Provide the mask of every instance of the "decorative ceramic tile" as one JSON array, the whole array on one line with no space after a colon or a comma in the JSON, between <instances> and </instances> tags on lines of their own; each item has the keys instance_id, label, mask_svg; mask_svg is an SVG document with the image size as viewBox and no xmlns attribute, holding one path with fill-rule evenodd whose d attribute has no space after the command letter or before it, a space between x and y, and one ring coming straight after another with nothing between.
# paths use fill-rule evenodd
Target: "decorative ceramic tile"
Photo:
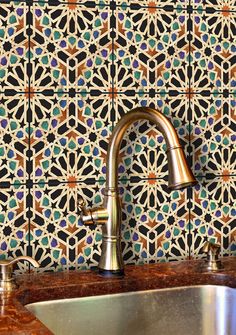
<instances>
[{"instance_id":1,"label":"decorative ceramic tile","mask_svg":"<svg viewBox=\"0 0 236 335\"><path fill-rule=\"evenodd\" d=\"M121 162L119 167L120 179L129 178L133 176L137 176L140 178L156 178L165 177L167 174L167 157L165 152L166 148L166 144L162 134L157 130L157 126L148 122L140 121L130 126L127 131L123 141L120 153ZM175 96L171 96L167 94L157 94L152 96L142 93L131 96L127 96L124 94L118 94L115 96L114 107L117 112L116 115L119 118L133 108L140 106L149 106L165 114L170 120L176 129L182 144L186 151L186 156L188 153L189 133L188 129L189 129L187 118L188 104L189 106L188 96L184 94Z\"/></svg>"},{"instance_id":2,"label":"decorative ceramic tile","mask_svg":"<svg viewBox=\"0 0 236 335\"><path fill-rule=\"evenodd\" d=\"M29 49L27 31L28 26L27 23L27 14L28 8L25 3L19 2L12 2L8 3L2 3L0 13L0 91L4 91L6 89L11 89L20 92L28 91L27 63L28 61L28 47Z\"/></svg>"},{"instance_id":3,"label":"decorative ceramic tile","mask_svg":"<svg viewBox=\"0 0 236 335\"><path fill-rule=\"evenodd\" d=\"M30 238L32 251L32 255L40 262L43 269L54 270L73 268L84 268L90 266L96 266L101 252L101 228L92 226L86 227L81 224L77 207L78 196L82 195L89 207L102 204L102 184L90 185L71 183L55 187L51 187L47 185L39 185L34 187L31 194L33 203ZM123 202L122 245L125 263L140 263L171 259L184 259L188 257L187 237L188 211L186 199L186 192L169 192L165 180L148 180L135 183L125 182L121 187Z\"/></svg>"},{"instance_id":4,"label":"decorative ceramic tile","mask_svg":"<svg viewBox=\"0 0 236 335\"><path fill-rule=\"evenodd\" d=\"M27 113L28 105L27 95L23 94L18 94L11 96L4 95L0 93L0 182L20 183L25 182L27 178L27 173L28 135Z\"/></svg>"},{"instance_id":5,"label":"decorative ceramic tile","mask_svg":"<svg viewBox=\"0 0 236 335\"><path fill-rule=\"evenodd\" d=\"M149 92L150 90L157 91L164 91L174 90L180 92L187 92L189 87L188 70L189 46L187 24L187 15L186 11L178 11L168 12L163 9L153 8L143 8L135 9L128 7L121 7L114 12L116 16L114 46L115 67L114 90L120 92L124 92L130 90Z\"/></svg>"},{"instance_id":6,"label":"decorative ceramic tile","mask_svg":"<svg viewBox=\"0 0 236 335\"><path fill-rule=\"evenodd\" d=\"M158 0L154 1L150 0L142 0L137 3L137 2L130 0L117 0L115 1L118 7L119 6L123 6L121 7L130 6L133 8L147 7L152 8L163 8L166 10L170 11L174 9L175 8L186 8L188 4L189 1L187 0Z\"/></svg>"},{"instance_id":7,"label":"decorative ceramic tile","mask_svg":"<svg viewBox=\"0 0 236 335\"><path fill-rule=\"evenodd\" d=\"M234 0L191 0L191 4L192 4L195 9L196 7L199 11L201 10L205 10L212 13L216 11L222 11L226 17L228 11L235 11L236 9L236 1Z\"/></svg>"},{"instance_id":8,"label":"decorative ceramic tile","mask_svg":"<svg viewBox=\"0 0 236 335\"><path fill-rule=\"evenodd\" d=\"M105 5L109 5L110 4L110 0L91 0L93 1L87 0L46 0L42 1L38 0L34 2L38 2L37 3L43 2L47 3L53 6L58 6L62 4L66 4L72 12L77 6L82 6L88 8L88 9L93 8L100 6L101 7ZM29 2L32 0L21 0L24 1Z\"/></svg>"},{"instance_id":9,"label":"decorative ceramic tile","mask_svg":"<svg viewBox=\"0 0 236 335\"><path fill-rule=\"evenodd\" d=\"M109 120L110 118L110 111L112 107L110 95L104 94L93 96L86 94L78 94L72 97L67 94L56 94L46 97L40 94L35 94L31 101L32 114L34 118L32 121L31 138L31 143L33 171L33 179L35 182L56 180L57 181L73 181L98 180L105 177L105 163L109 135L112 124Z\"/></svg>"},{"instance_id":10,"label":"decorative ceramic tile","mask_svg":"<svg viewBox=\"0 0 236 335\"><path fill-rule=\"evenodd\" d=\"M222 244L221 256L236 254L235 189L236 160L235 145L236 68L234 62L236 48L235 39L236 0L184 0L142 1L138 3L130 1L63 1L53 0L32 2L1 1L0 19L0 148L0 257L14 257L28 254L41 262L40 271L89 268L97 265L101 251L101 227L84 227L80 221L77 205L79 195L83 196L90 207L102 204L103 181L105 177L107 147L112 128L125 113L137 106L149 106L163 112L173 122L187 154L191 156L192 167L200 182L194 191L175 192L170 193L167 188L167 161L163 137L154 126L144 122L137 122L128 129L120 150L119 181L123 205L122 239L123 257L126 264L187 259L191 253L191 257L201 257L200 250L206 240L211 240ZM20 272L28 271L28 265L20 263Z\"/></svg>"},{"instance_id":11,"label":"decorative ceramic tile","mask_svg":"<svg viewBox=\"0 0 236 335\"><path fill-rule=\"evenodd\" d=\"M98 184L94 185L89 185L74 183L67 183L69 184L60 185L56 187L52 187L45 184L35 185L31 191L31 199L33 205L30 223L30 241L32 249L32 255L41 265L41 270L60 270L80 268L86 268L90 266L96 266L101 252L101 228L98 226L84 226L79 219L79 213L77 205L79 196L82 196L87 203L88 207L97 206L102 203L101 189L102 185Z\"/></svg>"},{"instance_id":12,"label":"decorative ceramic tile","mask_svg":"<svg viewBox=\"0 0 236 335\"><path fill-rule=\"evenodd\" d=\"M230 255L235 254L236 248L236 222L235 218L236 212L236 178L232 176L226 176L213 180L199 179L199 183L195 188L193 195L193 203L191 211L191 223L190 227L192 236L192 240L191 253L192 257L203 257L201 249L206 241L208 240L221 245L221 256Z\"/></svg>"},{"instance_id":13,"label":"decorative ceramic tile","mask_svg":"<svg viewBox=\"0 0 236 335\"><path fill-rule=\"evenodd\" d=\"M191 100L192 117L191 130L191 138L193 157L193 171L198 175L212 174L215 175L227 175L236 174L236 147L235 143L236 139L235 134L236 124L235 120L236 114L236 99L232 96L225 98L221 95L216 95L204 96L193 94Z\"/></svg>"},{"instance_id":14,"label":"decorative ceramic tile","mask_svg":"<svg viewBox=\"0 0 236 335\"><path fill-rule=\"evenodd\" d=\"M193 38L191 44L191 52L192 76L191 83L192 91L197 92L204 90L218 91L222 92L225 90L233 91L236 86L236 68L235 64L236 50L235 36L236 30L236 12L219 12L215 15L200 11L198 13L194 12L191 16L193 23Z\"/></svg>"},{"instance_id":15,"label":"decorative ceramic tile","mask_svg":"<svg viewBox=\"0 0 236 335\"><path fill-rule=\"evenodd\" d=\"M1 188L0 193L0 259L10 259L18 257L18 256L27 255L27 251L29 243L27 211L26 197L28 193L28 191L25 186L12 186L8 189ZM28 264L25 262L18 262L18 268L20 272L28 270Z\"/></svg>"},{"instance_id":16,"label":"decorative ceramic tile","mask_svg":"<svg viewBox=\"0 0 236 335\"><path fill-rule=\"evenodd\" d=\"M31 39L31 58L32 66L31 91L42 91L46 89L57 91L88 91L96 89L102 92L110 92L111 82L110 72L111 64L111 56L112 40L110 36L110 11L109 7L104 7L88 8L85 6L77 6L70 3L65 4L51 5L47 3L35 3L32 7L33 27Z\"/></svg>"},{"instance_id":17,"label":"decorative ceramic tile","mask_svg":"<svg viewBox=\"0 0 236 335\"><path fill-rule=\"evenodd\" d=\"M188 258L189 254L188 237L189 209L188 208L187 195L186 191L176 191L170 192L167 187L167 182L160 179L150 179L136 182L125 182L121 189L123 202L122 228L123 252L123 257L126 264L137 263L148 263L160 261L175 260L182 260Z\"/></svg>"}]
</instances>

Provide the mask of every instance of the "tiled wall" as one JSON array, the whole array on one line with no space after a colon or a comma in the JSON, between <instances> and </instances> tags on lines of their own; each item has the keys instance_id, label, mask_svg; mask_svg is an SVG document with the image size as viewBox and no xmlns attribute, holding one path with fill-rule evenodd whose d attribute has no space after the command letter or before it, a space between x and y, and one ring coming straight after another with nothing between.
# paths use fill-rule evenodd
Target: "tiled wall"
<instances>
[{"instance_id":1,"label":"tiled wall","mask_svg":"<svg viewBox=\"0 0 236 335\"><path fill-rule=\"evenodd\" d=\"M123 223L122 227L123 255L126 263L137 263L187 259L191 257L200 257L200 250L207 239L221 243L221 255L233 255L236 250L236 147L235 143L236 117L235 109L236 101L236 0L203 0L115 1L32 1L0 1L0 207L0 249L2 258L29 254L40 261L43 270L55 270L96 266L101 250L101 227L84 227L79 220L77 205L78 195L83 195L89 206L101 204L106 166L105 160L108 142L112 129L121 116L129 110L138 105L155 107L170 118L177 130L193 171L199 182L198 186L187 191L169 192L167 188L167 162L163 138L153 125L141 122L130 127L122 146L119 170L121 192L123 199ZM28 265L21 264L19 269L26 270Z\"/></svg>"}]
</instances>

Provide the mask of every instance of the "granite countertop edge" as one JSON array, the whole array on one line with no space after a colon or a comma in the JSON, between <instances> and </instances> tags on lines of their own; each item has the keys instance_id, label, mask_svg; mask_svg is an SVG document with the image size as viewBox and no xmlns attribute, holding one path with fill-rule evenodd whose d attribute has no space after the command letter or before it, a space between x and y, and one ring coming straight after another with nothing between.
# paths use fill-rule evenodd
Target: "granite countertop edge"
<instances>
[{"instance_id":1,"label":"granite countertop edge","mask_svg":"<svg viewBox=\"0 0 236 335\"><path fill-rule=\"evenodd\" d=\"M40 301L90 296L107 294L111 294L134 291L157 289L185 286L206 285L221 285L236 288L236 257L226 257L222 259L224 269L218 272L206 272L204 266L204 260L195 260L174 262L143 265L125 265L125 277L106 278L99 275L97 270L69 271L50 273L35 273L16 276L16 280L18 287L13 293L1 293L0 334L6 334L43 335L52 334L39 320L23 306L27 304Z\"/></svg>"}]
</instances>

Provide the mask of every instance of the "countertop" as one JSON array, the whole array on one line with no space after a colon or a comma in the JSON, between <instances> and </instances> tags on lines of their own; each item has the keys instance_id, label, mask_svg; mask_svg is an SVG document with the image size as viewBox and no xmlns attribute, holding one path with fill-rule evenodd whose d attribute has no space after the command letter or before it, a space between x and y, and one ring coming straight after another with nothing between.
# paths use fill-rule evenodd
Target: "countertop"
<instances>
[{"instance_id":1,"label":"countertop","mask_svg":"<svg viewBox=\"0 0 236 335\"><path fill-rule=\"evenodd\" d=\"M187 261L141 265L127 265L125 268L125 276L122 278L105 278L99 275L96 270L74 271L51 273L41 273L20 275L16 277L16 281L19 286L13 293L9 294L0 293L1 301L0 334L22 334L26 335L31 334L53 334L23 306L27 304L40 301L58 299L97 295L163 288L196 285L223 285L236 288L236 257L225 257L222 261L224 268L221 272L207 272L200 270L204 260L192 261Z\"/></svg>"}]
</instances>

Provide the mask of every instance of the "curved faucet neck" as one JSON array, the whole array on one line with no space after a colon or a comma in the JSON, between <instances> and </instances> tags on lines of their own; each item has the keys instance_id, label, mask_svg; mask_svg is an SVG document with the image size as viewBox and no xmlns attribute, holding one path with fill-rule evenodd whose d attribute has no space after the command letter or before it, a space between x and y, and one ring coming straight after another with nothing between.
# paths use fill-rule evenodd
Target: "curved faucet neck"
<instances>
[{"instance_id":1,"label":"curved faucet neck","mask_svg":"<svg viewBox=\"0 0 236 335\"><path fill-rule=\"evenodd\" d=\"M146 120L156 124L158 128L161 132L165 139L167 146L167 150L175 148L181 147L180 143L175 130L170 121L162 114L156 110L148 107L139 107L132 110L123 116L117 124L114 129L109 144L107 156L107 160L106 187L107 191L116 191L118 188L118 175L119 153L122 141L125 133L129 126L135 122L141 120Z\"/></svg>"},{"instance_id":2,"label":"curved faucet neck","mask_svg":"<svg viewBox=\"0 0 236 335\"><path fill-rule=\"evenodd\" d=\"M147 120L155 124L164 136L167 146L168 170L168 185L169 189L176 190L194 185L196 181L187 163L186 158L180 144L176 131L168 119L161 113L151 108L141 107L132 110L122 117L114 129L109 144L107 158L107 169L106 190L104 196L104 202L103 207L89 210L83 209L83 201L80 205L84 214L83 218L88 224L103 223L102 230L103 234L102 251L99 263L99 270L101 274L108 275L122 275L124 272L124 265L122 257L121 238L121 231L122 211L121 200L118 193L118 173L119 153L124 134L128 127L134 122L140 120Z\"/></svg>"}]
</instances>

